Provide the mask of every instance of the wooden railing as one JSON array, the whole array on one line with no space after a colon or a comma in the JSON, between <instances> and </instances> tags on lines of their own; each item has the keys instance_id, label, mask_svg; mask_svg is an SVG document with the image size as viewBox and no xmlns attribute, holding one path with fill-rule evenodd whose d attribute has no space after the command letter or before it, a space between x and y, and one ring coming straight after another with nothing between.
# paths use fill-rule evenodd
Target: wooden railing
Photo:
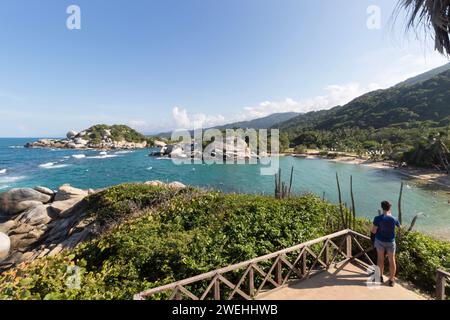
<instances>
[{"instance_id":1,"label":"wooden railing","mask_svg":"<svg viewBox=\"0 0 450 320\"><path fill-rule=\"evenodd\" d=\"M437 300L445 300L446 298L445 291L446 283L450 281L450 273L443 270L439 270L438 269L437 274L437 275L436 296Z\"/></svg>"},{"instance_id":2,"label":"wooden railing","mask_svg":"<svg viewBox=\"0 0 450 320\"><path fill-rule=\"evenodd\" d=\"M340 264L356 259L367 266L374 264L357 238L370 240L370 238L350 230L344 230L339 232L286 249L241 263L156 288L139 293L134 296L134 300L144 300L150 298L158 299L181 300L185 299L198 300L221 300L243 299L251 300L260 294L278 288L283 287L292 280L303 280L327 269L333 264ZM365 258L367 264L357 258Z\"/></svg>"}]
</instances>

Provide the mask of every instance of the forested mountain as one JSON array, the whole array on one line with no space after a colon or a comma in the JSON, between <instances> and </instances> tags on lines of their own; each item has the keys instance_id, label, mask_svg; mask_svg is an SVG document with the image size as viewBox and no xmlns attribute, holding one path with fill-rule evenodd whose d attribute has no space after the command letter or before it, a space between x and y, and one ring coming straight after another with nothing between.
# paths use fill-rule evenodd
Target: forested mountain
<instances>
[{"instance_id":1,"label":"forested mountain","mask_svg":"<svg viewBox=\"0 0 450 320\"><path fill-rule=\"evenodd\" d=\"M265 117L243 122L238 122L216 127L213 127L220 130L229 129L240 128L245 129L249 128L254 129L265 129L273 127L277 127L278 125L295 117L299 115L299 113L293 112L287 112L285 113L276 113Z\"/></svg>"},{"instance_id":2,"label":"forested mountain","mask_svg":"<svg viewBox=\"0 0 450 320\"><path fill-rule=\"evenodd\" d=\"M285 146L296 147L305 147L346 151L351 151L363 154L369 153L401 161L428 166L449 167L444 164L450 157L448 150L450 143L450 64L406 81L388 89L371 92L357 98L343 106L338 106L332 109L302 114L279 125Z\"/></svg>"},{"instance_id":3,"label":"forested mountain","mask_svg":"<svg viewBox=\"0 0 450 320\"><path fill-rule=\"evenodd\" d=\"M208 129L217 129L221 130L232 129L265 129L277 127L278 125L295 117L299 115L299 113L293 112L287 112L285 113L275 113L268 116L247 121L239 122L232 123L220 126L213 127ZM170 132L166 132L161 134L156 135L163 138L170 138L172 133Z\"/></svg>"},{"instance_id":4,"label":"forested mountain","mask_svg":"<svg viewBox=\"0 0 450 320\"><path fill-rule=\"evenodd\" d=\"M398 126L407 127L413 122L434 121L436 126L445 126L449 124L450 108L450 69L429 79L413 85L396 86L388 89L371 92L355 99L346 105L336 107L330 110L309 113L300 115L280 125L280 128L291 135L297 131L306 128L321 130L333 130L341 128L373 128L377 129L394 125Z\"/></svg>"},{"instance_id":5,"label":"forested mountain","mask_svg":"<svg viewBox=\"0 0 450 320\"><path fill-rule=\"evenodd\" d=\"M449 63L437 68L436 68L424 73L414 77L408 79L396 85L399 87L400 86L407 86L412 85L428 80L437 75L446 71L450 70L450 63Z\"/></svg>"}]
</instances>

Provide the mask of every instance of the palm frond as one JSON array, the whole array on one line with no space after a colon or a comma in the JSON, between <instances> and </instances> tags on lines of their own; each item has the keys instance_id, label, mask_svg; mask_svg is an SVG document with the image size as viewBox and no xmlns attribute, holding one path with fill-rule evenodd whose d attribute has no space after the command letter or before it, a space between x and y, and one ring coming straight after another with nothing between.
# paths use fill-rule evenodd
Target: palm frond
<instances>
[{"instance_id":1,"label":"palm frond","mask_svg":"<svg viewBox=\"0 0 450 320\"><path fill-rule=\"evenodd\" d=\"M423 25L427 30L432 30L435 43L436 50L443 54L450 55L450 0L399 0L399 8L404 9L408 12L408 20L407 25L409 29L415 29Z\"/></svg>"}]
</instances>

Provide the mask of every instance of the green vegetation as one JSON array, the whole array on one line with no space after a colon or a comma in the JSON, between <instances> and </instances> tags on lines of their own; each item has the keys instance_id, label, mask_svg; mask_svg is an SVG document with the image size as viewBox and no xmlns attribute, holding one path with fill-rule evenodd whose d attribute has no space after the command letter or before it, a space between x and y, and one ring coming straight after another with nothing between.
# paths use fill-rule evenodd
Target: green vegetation
<instances>
[{"instance_id":1,"label":"green vegetation","mask_svg":"<svg viewBox=\"0 0 450 320\"><path fill-rule=\"evenodd\" d=\"M53 258L48 258L7 272L0 276L0 299L18 298L101 299L129 299L137 292L272 252L326 234L327 213L331 216L338 213L335 207L312 195L306 195L300 198L281 200L261 196L233 195L195 190L175 191L162 188L137 185L123 185L104 192L92 200L91 214L97 214L99 218L107 216L113 221L120 219L139 203L142 213L127 223L123 223L112 231L98 239L82 245L73 251ZM82 281L80 290L70 290L65 284L67 264L75 264L80 267ZM173 193L171 201L159 202L159 208L155 209L155 199L162 199Z\"/></svg>"},{"instance_id":2,"label":"green vegetation","mask_svg":"<svg viewBox=\"0 0 450 320\"><path fill-rule=\"evenodd\" d=\"M110 126L101 124L90 127L86 132L88 136L94 143L100 143L105 135L106 137L108 130L110 133L110 138L114 141L123 141L139 143L144 141L148 141L148 138L129 127L125 125L114 125Z\"/></svg>"},{"instance_id":3,"label":"green vegetation","mask_svg":"<svg viewBox=\"0 0 450 320\"><path fill-rule=\"evenodd\" d=\"M208 192L195 189L174 189L134 184L116 186L88 198L89 213L107 226L101 237L81 245L74 250L12 269L0 275L0 299L131 299L135 293L269 253L336 231L339 219L339 209L309 193L297 198L277 200L271 197L250 195L227 195L217 192ZM411 233L401 237L399 258L400 275L427 290L433 291L436 267L450 268L450 245L416 233ZM80 269L81 282L79 289L71 289L67 286L68 266L76 266ZM357 230L367 234L370 223L358 219Z\"/></svg>"},{"instance_id":4,"label":"green vegetation","mask_svg":"<svg viewBox=\"0 0 450 320\"><path fill-rule=\"evenodd\" d=\"M421 76L386 90L379 90L364 95L343 106L339 106L332 109L300 115L279 125L282 133L287 135L288 143L291 147L301 146L330 150L352 152L379 160L387 159L414 165L432 166L447 170L445 163L449 162L450 156L448 149L450 145L449 133L450 129L450 72L448 65L438 70L448 70L438 74L430 72L428 78ZM422 159L410 156L415 153L428 148L435 149L433 144L436 137L442 142L441 149L429 159ZM287 144L285 135L282 143Z\"/></svg>"}]
</instances>

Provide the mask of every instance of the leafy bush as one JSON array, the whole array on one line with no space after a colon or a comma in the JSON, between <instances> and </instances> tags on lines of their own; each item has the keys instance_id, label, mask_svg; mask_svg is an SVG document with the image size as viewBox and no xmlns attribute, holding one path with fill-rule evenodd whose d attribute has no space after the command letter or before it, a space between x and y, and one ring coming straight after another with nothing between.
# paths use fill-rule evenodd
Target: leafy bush
<instances>
[{"instance_id":1,"label":"leafy bush","mask_svg":"<svg viewBox=\"0 0 450 320\"><path fill-rule=\"evenodd\" d=\"M75 250L20 266L0 275L0 299L131 299L135 293L266 254L334 232L338 216L338 208L308 193L298 198L278 200L266 196L244 195L227 195L217 192L207 192L194 189L179 190L135 184L129 184L111 188L88 198L89 213L109 226L111 231L96 239L78 246ZM430 292L434 290L436 268L450 268L450 244L432 239L418 233L410 233L403 236L399 243L399 276ZM77 266L81 279L80 288L70 289L67 285L68 267ZM359 219L355 230L368 235L371 226L370 221ZM366 246L370 246L370 242L362 242Z\"/></svg>"},{"instance_id":2,"label":"leafy bush","mask_svg":"<svg viewBox=\"0 0 450 320\"><path fill-rule=\"evenodd\" d=\"M132 295L145 289L158 286L262 255L312 239L319 237L327 233L326 224L330 216L338 214L336 207L308 194L296 199L278 200L269 197L244 195L225 195L221 193L194 190L176 191L168 189L139 185L122 185L105 191L89 199L90 213L102 219L107 216L114 220L121 219L130 213L127 203L139 203L138 208L145 213L119 226L99 239L83 244L74 250L53 258L35 261L0 276L0 299L40 299L47 298L70 299L131 299ZM70 264L79 265L82 281L80 289L69 289L65 284L65 271Z\"/></svg>"},{"instance_id":3,"label":"leafy bush","mask_svg":"<svg viewBox=\"0 0 450 320\"><path fill-rule=\"evenodd\" d=\"M90 127L86 131L90 139L95 143L100 143L103 137L106 136L107 129L111 133L111 138L115 141L120 141L124 140L128 142L134 142L139 143L147 140L147 138L143 135L131 128L125 125L114 125L110 126L101 124Z\"/></svg>"}]
</instances>

